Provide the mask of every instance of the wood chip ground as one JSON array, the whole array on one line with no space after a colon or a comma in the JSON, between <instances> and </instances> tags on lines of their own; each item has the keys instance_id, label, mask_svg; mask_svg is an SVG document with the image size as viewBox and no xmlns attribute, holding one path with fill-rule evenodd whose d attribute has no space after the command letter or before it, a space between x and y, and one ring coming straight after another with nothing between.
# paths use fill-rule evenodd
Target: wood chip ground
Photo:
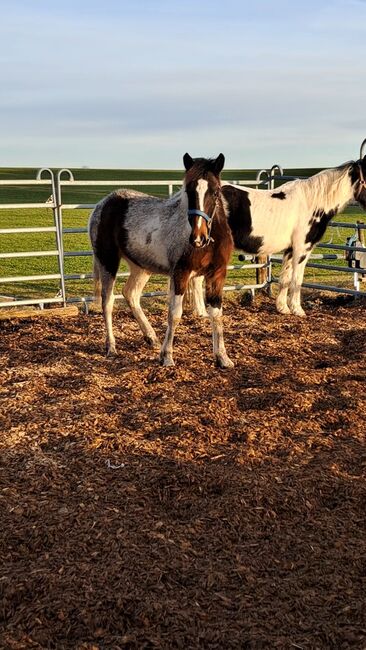
<instances>
[{"instance_id":1,"label":"wood chip ground","mask_svg":"<svg viewBox=\"0 0 366 650\"><path fill-rule=\"evenodd\" d=\"M0 323L1 460L0 467L0 647L7 650L50 649L91 650L199 648L218 649L366 649L366 606L365 445L366 313L364 303L345 304L335 299L309 303L307 319L276 315L272 300L265 298L256 306L242 307L237 300L225 300L225 335L228 352L237 365L232 371L220 371L212 364L210 323L186 315L181 323L175 346L176 368L164 369L158 365L155 352L146 347L136 324L125 307L114 313L119 356L111 360L104 357L104 329L100 314ZM149 315L161 338L165 330L166 312L152 308Z\"/></svg>"}]
</instances>

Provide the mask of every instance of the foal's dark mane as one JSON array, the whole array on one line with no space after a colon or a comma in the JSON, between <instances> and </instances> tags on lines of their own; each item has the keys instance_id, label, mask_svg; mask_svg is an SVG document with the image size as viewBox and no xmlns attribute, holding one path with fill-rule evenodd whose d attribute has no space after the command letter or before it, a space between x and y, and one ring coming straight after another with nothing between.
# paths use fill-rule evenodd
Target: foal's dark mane
<instances>
[{"instance_id":1,"label":"foal's dark mane","mask_svg":"<svg viewBox=\"0 0 366 650\"><path fill-rule=\"evenodd\" d=\"M212 173L216 176L218 175L215 171L215 159L196 158L192 166L186 173L186 183L197 182L200 178L207 179L208 173Z\"/></svg>"}]
</instances>

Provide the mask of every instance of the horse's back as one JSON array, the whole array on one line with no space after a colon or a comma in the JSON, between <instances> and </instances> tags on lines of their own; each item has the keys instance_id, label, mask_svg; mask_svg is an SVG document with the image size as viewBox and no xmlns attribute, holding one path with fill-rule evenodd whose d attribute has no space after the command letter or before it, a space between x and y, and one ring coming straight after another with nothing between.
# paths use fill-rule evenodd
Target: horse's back
<instances>
[{"instance_id":1,"label":"horse's back","mask_svg":"<svg viewBox=\"0 0 366 650\"><path fill-rule=\"evenodd\" d=\"M121 189L111 193L96 205L91 215L89 223L89 230L94 252L103 265L112 272L116 267L115 257L123 258L136 264L149 271L159 273L168 273L177 256L182 250L189 235L187 222L187 231L182 227L180 205L178 198L162 199L132 190ZM112 257L112 266L107 260Z\"/></svg>"},{"instance_id":2,"label":"horse's back","mask_svg":"<svg viewBox=\"0 0 366 650\"><path fill-rule=\"evenodd\" d=\"M223 192L228 204L230 226L232 230L236 247L252 254L271 254L289 247L298 217L298 203L294 189L294 182L290 182L277 190L260 190L243 186L237 186L228 184L223 186Z\"/></svg>"}]
</instances>

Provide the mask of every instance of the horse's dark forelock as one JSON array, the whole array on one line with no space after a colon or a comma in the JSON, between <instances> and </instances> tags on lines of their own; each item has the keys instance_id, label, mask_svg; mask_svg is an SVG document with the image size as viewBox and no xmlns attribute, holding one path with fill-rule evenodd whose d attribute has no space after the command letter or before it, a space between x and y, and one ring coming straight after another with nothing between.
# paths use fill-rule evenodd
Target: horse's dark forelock
<instances>
[{"instance_id":1,"label":"horse's dark forelock","mask_svg":"<svg viewBox=\"0 0 366 650\"><path fill-rule=\"evenodd\" d=\"M196 158L192 166L186 173L185 178L187 183L197 182L200 178L206 179L209 173L213 173L216 177L220 176L215 172L215 167L216 159L207 158Z\"/></svg>"}]
</instances>

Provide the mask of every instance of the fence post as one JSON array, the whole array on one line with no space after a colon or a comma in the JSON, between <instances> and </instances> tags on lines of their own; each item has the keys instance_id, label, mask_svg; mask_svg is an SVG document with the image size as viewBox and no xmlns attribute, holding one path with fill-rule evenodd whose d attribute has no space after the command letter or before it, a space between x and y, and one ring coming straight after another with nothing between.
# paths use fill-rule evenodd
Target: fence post
<instances>
[{"instance_id":1,"label":"fence post","mask_svg":"<svg viewBox=\"0 0 366 650\"><path fill-rule=\"evenodd\" d=\"M365 222L358 220L356 221L357 226L358 238L360 242L362 247L365 248L365 230L358 226L363 226ZM366 265L363 260L366 260L366 254L360 254L360 259L359 264L361 267ZM361 280L362 282L366 282L366 274L361 274ZM359 282L358 284L358 290L359 288ZM366 144L366 139L365 142Z\"/></svg>"},{"instance_id":2,"label":"fence post","mask_svg":"<svg viewBox=\"0 0 366 650\"><path fill-rule=\"evenodd\" d=\"M37 173L36 179L41 180L43 172L47 172L50 176L51 180L53 205L52 209L53 213L54 223L56 231L56 242L58 254L58 265L60 276L60 291L63 305L65 308L66 304L65 279L64 274L63 254L62 237L62 231L60 231L58 208L58 192L53 171L49 168L40 168Z\"/></svg>"},{"instance_id":3,"label":"fence post","mask_svg":"<svg viewBox=\"0 0 366 650\"><path fill-rule=\"evenodd\" d=\"M61 273L63 284L63 290L64 306L66 306L66 289L65 282L64 259L63 232L62 200L61 179L61 175L64 173L68 173L70 181L75 181L72 172L68 169L63 168L57 172L56 187L56 198L57 214L59 235L60 241L61 263L62 268Z\"/></svg>"},{"instance_id":4,"label":"fence post","mask_svg":"<svg viewBox=\"0 0 366 650\"><path fill-rule=\"evenodd\" d=\"M262 264L266 266L256 269L256 284L266 284L265 290L271 295L271 265L270 258L265 255L260 255L255 257L255 262L258 264ZM257 174L256 180L260 183L262 174L265 174L267 178L263 181L267 183L267 188L270 189L272 182L271 178L274 167L272 167L271 172L268 174L267 170L260 170Z\"/></svg>"}]
</instances>

